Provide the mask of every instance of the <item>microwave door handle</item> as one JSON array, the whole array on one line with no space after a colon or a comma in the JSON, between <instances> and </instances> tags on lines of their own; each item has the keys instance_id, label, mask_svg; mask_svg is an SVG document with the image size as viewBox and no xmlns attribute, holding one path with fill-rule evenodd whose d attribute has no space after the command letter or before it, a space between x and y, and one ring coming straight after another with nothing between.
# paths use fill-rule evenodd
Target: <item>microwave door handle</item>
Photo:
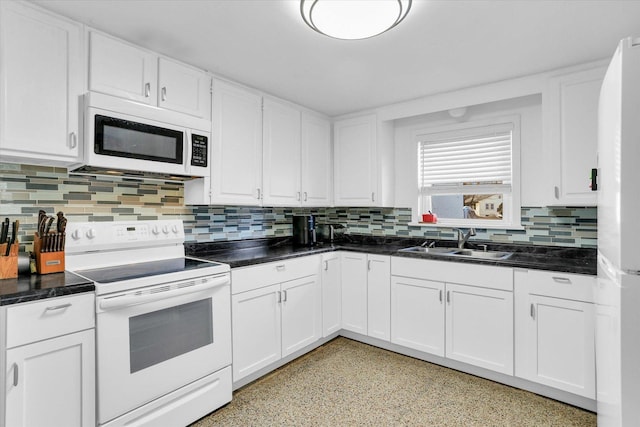
<instances>
[{"instance_id":1,"label":"microwave door handle","mask_svg":"<svg viewBox=\"0 0 640 427\"><path fill-rule=\"evenodd\" d=\"M99 303L100 309L105 310L115 309L158 301L193 293L208 290L231 283L229 277L225 275L226 276L207 279L202 283L182 288L162 290L151 294L141 294L134 292L128 293L113 297L103 299Z\"/></svg>"}]
</instances>

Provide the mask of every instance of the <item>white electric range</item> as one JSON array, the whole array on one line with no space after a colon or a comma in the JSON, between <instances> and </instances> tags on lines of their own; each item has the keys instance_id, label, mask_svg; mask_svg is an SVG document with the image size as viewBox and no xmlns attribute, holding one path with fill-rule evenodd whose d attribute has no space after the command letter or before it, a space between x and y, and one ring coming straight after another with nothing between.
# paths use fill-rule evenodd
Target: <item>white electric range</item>
<instances>
[{"instance_id":1,"label":"white electric range","mask_svg":"<svg viewBox=\"0 0 640 427\"><path fill-rule=\"evenodd\" d=\"M95 282L96 291L97 399L98 424L102 426L139 425L187 425L230 401L232 388L231 361L230 269L229 265L199 260L185 256L184 247L185 233L181 220L156 220L152 221L69 223L67 227L66 256L66 269Z\"/></svg>"}]
</instances>

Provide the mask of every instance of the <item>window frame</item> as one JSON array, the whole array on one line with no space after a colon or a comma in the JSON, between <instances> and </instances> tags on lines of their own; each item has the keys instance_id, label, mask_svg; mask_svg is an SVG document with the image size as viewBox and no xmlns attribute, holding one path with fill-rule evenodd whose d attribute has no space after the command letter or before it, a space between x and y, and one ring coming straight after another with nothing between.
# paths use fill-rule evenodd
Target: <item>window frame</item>
<instances>
[{"instance_id":1,"label":"window frame","mask_svg":"<svg viewBox=\"0 0 640 427\"><path fill-rule=\"evenodd\" d=\"M501 185L492 186L488 185L466 186L462 192L462 187L451 187L453 191L448 191L442 188L432 191L428 194L423 194L419 173L416 180L417 202L412 214L412 225L429 226L473 228L522 229L521 218L520 176L521 172L520 158L521 148L521 118L519 114L502 115L459 123L418 129L413 132L413 138L416 170L420 169L419 144L430 135L449 133L468 134L472 129L493 126L510 125L512 129L511 152L511 191L504 192L504 188L500 189ZM420 223L421 214L427 213L428 209L422 206L430 206L430 203L424 204L424 198L439 194L443 195L450 194L503 194L503 211L508 213L501 219L472 219L468 218L462 219L438 218L437 223Z\"/></svg>"}]
</instances>

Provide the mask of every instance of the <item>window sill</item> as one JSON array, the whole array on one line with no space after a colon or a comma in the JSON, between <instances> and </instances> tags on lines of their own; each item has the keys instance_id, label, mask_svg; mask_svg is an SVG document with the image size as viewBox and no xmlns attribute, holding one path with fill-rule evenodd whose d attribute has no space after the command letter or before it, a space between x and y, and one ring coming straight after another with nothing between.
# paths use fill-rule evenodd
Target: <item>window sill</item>
<instances>
[{"instance_id":1,"label":"window sill","mask_svg":"<svg viewBox=\"0 0 640 427\"><path fill-rule=\"evenodd\" d=\"M516 225L508 225L508 226L501 224L466 224L452 223L440 222L436 223L414 222L409 222L408 225L411 226L427 227L452 228L468 228L489 229L512 230L523 230L526 228L520 224Z\"/></svg>"}]
</instances>

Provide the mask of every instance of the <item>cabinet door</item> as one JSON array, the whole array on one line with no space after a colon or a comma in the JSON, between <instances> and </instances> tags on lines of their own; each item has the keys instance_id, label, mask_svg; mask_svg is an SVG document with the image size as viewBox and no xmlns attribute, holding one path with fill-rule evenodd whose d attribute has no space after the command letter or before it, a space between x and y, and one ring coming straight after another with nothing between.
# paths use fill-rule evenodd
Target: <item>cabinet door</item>
<instances>
[{"instance_id":1,"label":"cabinet door","mask_svg":"<svg viewBox=\"0 0 640 427\"><path fill-rule=\"evenodd\" d=\"M390 325L391 321L390 308L391 289L390 278L390 256L367 255L367 281L368 285L367 292L367 330L369 336L388 341L390 340Z\"/></svg>"},{"instance_id":2,"label":"cabinet door","mask_svg":"<svg viewBox=\"0 0 640 427\"><path fill-rule=\"evenodd\" d=\"M361 117L342 120L334 123L334 168L335 179L334 186L335 206L375 206L377 202L377 120L374 114Z\"/></svg>"},{"instance_id":3,"label":"cabinet door","mask_svg":"<svg viewBox=\"0 0 640 427\"><path fill-rule=\"evenodd\" d=\"M341 295L341 272L340 255L338 253L324 254L322 258L322 300L323 338L340 330L342 326L341 313L342 308Z\"/></svg>"},{"instance_id":4,"label":"cabinet door","mask_svg":"<svg viewBox=\"0 0 640 427\"><path fill-rule=\"evenodd\" d=\"M158 106L180 112L203 118L209 119L211 100L211 79L204 71L181 64L165 58L160 58L158 67L158 93L159 99Z\"/></svg>"},{"instance_id":5,"label":"cabinet door","mask_svg":"<svg viewBox=\"0 0 640 427\"><path fill-rule=\"evenodd\" d=\"M301 125L302 157L301 177L302 199L302 206L330 206L332 198L332 161L330 125L329 120L303 112Z\"/></svg>"},{"instance_id":6,"label":"cabinet door","mask_svg":"<svg viewBox=\"0 0 640 427\"><path fill-rule=\"evenodd\" d=\"M0 96L2 103L0 110L0 152L4 161L11 160L38 163L65 165L78 160L78 134L79 98L83 91L82 31L80 25L61 19L22 3L3 1L0 5Z\"/></svg>"},{"instance_id":7,"label":"cabinet door","mask_svg":"<svg viewBox=\"0 0 640 427\"><path fill-rule=\"evenodd\" d=\"M282 357L286 356L318 340L321 336L322 321L321 304L321 293L319 275L314 275L287 282L282 284L281 306L282 310Z\"/></svg>"},{"instance_id":8,"label":"cabinet door","mask_svg":"<svg viewBox=\"0 0 640 427\"><path fill-rule=\"evenodd\" d=\"M233 380L236 381L274 362L278 361L281 357L281 323L279 298L280 298L280 285L278 284L238 294L232 295L233 355Z\"/></svg>"},{"instance_id":9,"label":"cabinet door","mask_svg":"<svg viewBox=\"0 0 640 427\"><path fill-rule=\"evenodd\" d=\"M8 383L6 387L6 426L38 427L43 426L95 426L95 379L94 330L92 329L6 350L7 360Z\"/></svg>"},{"instance_id":10,"label":"cabinet door","mask_svg":"<svg viewBox=\"0 0 640 427\"><path fill-rule=\"evenodd\" d=\"M391 341L396 344L444 357L445 329L444 283L420 279L392 276L391 287Z\"/></svg>"},{"instance_id":11,"label":"cabinet door","mask_svg":"<svg viewBox=\"0 0 640 427\"><path fill-rule=\"evenodd\" d=\"M265 98L263 113L263 184L264 192L263 203L268 206L301 206L300 166L301 162L300 125L300 111L290 106Z\"/></svg>"},{"instance_id":12,"label":"cabinet door","mask_svg":"<svg viewBox=\"0 0 640 427\"><path fill-rule=\"evenodd\" d=\"M518 362L523 362L522 376L527 379L589 398L595 400L595 370L594 343L595 313L594 304L529 294L528 299L529 305L517 308L516 315L527 318L524 337L526 349L524 354L518 356Z\"/></svg>"},{"instance_id":13,"label":"cabinet door","mask_svg":"<svg viewBox=\"0 0 640 427\"><path fill-rule=\"evenodd\" d=\"M550 204L580 206L596 204L596 193L589 189L591 169L596 167L598 110L599 95L606 68L602 67L556 77L549 80L549 86L544 98L544 118L546 137L553 169L553 197Z\"/></svg>"},{"instance_id":14,"label":"cabinet door","mask_svg":"<svg viewBox=\"0 0 640 427\"><path fill-rule=\"evenodd\" d=\"M513 376L513 292L446 283L446 357Z\"/></svg>"},{"instance_id":15,"label":"cabinet door","mask_svg":"<svg viewBox=\"0 0 640 427\"><path fill-rule=\"evenodd\" d=\"M156 55L124 42L96 32L90 32L89 66L89 87L91 91L100 92L152 105L157 105L158 59Z\"/></svg>"},{"instance_id":16,"label":"cabinet door","mask_svg":"<svg viewBox=\"0 0 640 427\"><path fill-rule=\"evenodd\" d=\"M262 170L262 97L252 92L218 80L214 80L211 186L211 204L247 205L261 205Z\"/></svg>"},{"instance_id":17,"label":"cabinet door","mask_svg":"<svg viewBox=\"0 0 640 427\"><path fill-rule=\"evenodd\" d=\"M367 254L353 253L343 253L341 257L342 309L342 327L347 330L366 335L367 330Z\"/></svg>"}]
</instances>

